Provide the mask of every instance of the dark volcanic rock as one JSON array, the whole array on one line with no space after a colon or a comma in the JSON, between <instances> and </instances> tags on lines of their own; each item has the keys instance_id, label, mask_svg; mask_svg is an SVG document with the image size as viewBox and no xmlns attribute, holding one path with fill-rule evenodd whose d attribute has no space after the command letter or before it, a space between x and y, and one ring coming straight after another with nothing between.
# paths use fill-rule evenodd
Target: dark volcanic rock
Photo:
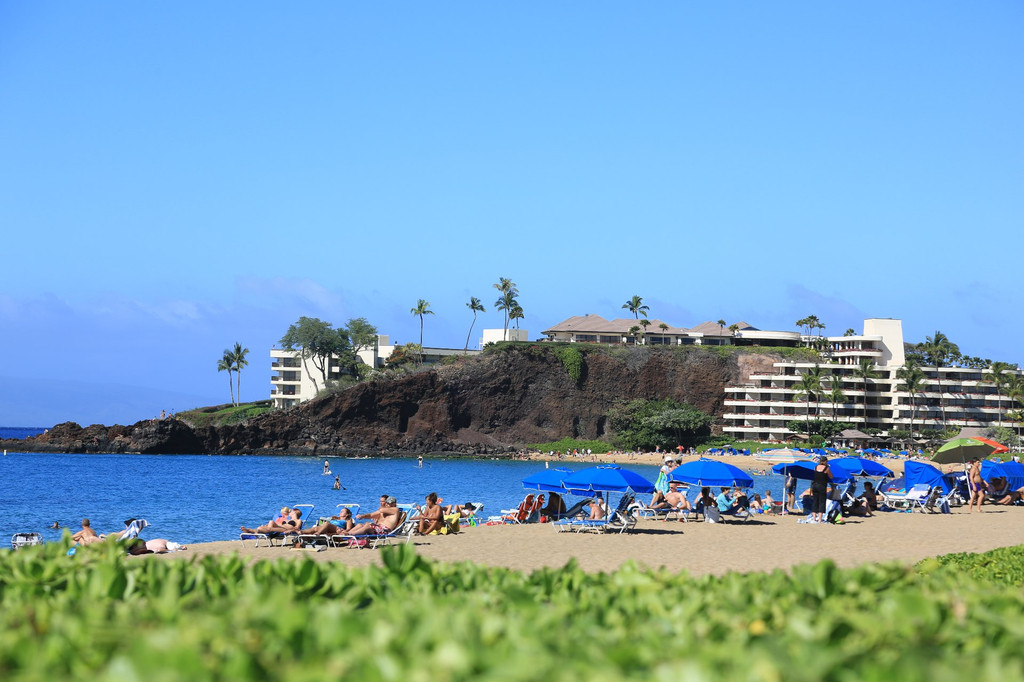
<instances>
[{"instance_id":1,"label":"dark volcanic rock","mask_svg":"<svg viewBox=\"0 0 1024 682\"><path fill-rule=\"evenodd\" d=\"M244 424L194 429L176 419L144 421L131 426L86 427L66 422L35 438L4 443L7 449L86 452L306 454L325 455L353 452L443 452L455 454L503 453L527 443L552 441L567 436L592 439L607 435L606 413L617 400L675 398L718 416L723 413L724 387L755 371L769 371L776 356L758 353L723 354L703 349L579 347L585 356L585 367L578 384L573 381L550 345L512 346L399 378L380 378L364 382L332 396L305 403L293 409L266 413Z\"/></svg>"}]
</instances>

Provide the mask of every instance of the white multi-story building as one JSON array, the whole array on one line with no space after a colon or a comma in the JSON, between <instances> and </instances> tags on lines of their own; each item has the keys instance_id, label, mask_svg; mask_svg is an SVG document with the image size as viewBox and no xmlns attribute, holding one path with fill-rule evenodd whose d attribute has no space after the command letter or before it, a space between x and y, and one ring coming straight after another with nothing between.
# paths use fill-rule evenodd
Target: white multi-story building
<instances>
[{"instance_id":1,"label":"white multi-story building","mask_svg":"<svg viewBox=\"0 0 1024 682\"><path fill-rule=\"evenodd\" d=\"M855 429L875 428L884 430L937 429L952 427L990 427L1000 422L1002 414L1014 407L1012 400L998 394L993 382L984 380L991 370L954 367L920 367L926 376L922 391L912 396L905 390L897 372L906 364L901 320L876 318L865 320L862 335L823 338L819 343L816 337L803 337L809 345L821 343L822 360L818 362L774 362L770 371L752 374L742 385L727 387L723 431L739 440L782 441L794 435L786 426L788 421L809 419L833 419L853 425ZM823 390L808 402L799 387L802 375L816 365L821 368ZM841 389L844 399L833 406L829 398L833 377ZM872 377L865 378L859 367L865 358L871 362Z\"/></svg>"}]
</instances>

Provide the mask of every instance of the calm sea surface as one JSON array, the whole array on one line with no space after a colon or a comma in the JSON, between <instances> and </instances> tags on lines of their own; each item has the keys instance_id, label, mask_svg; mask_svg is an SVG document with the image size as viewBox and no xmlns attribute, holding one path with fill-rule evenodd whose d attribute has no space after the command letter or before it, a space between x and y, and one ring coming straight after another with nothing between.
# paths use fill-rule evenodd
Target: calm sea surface
<instances>
[{"instance_id":1,"label":"calm sea surface","mask_svg":"<svg viewBox=\"0 0 1024 682\"><path fill-rule=\"evenodd\" d=\"M109 455L22 453L9 452L0 461L0 547L7 547L10 536L17 532L41 532L47 541L59 539L61 531L47 528L55 521L76 531L82 518L87 516L99 532L122 530L125 518L146 518L151 526L142 535L147 538L161 537L185 543L237 539L240 525L258 525L272 518L281 506L307 503L315 505L313 516L334 514L339 503L359 502L363 512L375 510L380 493L394 495L400 503L422 503L425 494L435 491L448 502L483 501L485 516L518 505L525 493L521 479L544 468L544 463L425 458L422 469L411 459L329 459L333 476L322 475L323 459L306 457L182 455ZM754 477L757 492L769 489L778 498L782 489L781 476ZM625 466L653 481L658 473L654 466ZM594 465L590 463L562 462L550 464L575 470ZM334 475L339 475L346 490L333 491Z\"/></svg>"}]
</instances>

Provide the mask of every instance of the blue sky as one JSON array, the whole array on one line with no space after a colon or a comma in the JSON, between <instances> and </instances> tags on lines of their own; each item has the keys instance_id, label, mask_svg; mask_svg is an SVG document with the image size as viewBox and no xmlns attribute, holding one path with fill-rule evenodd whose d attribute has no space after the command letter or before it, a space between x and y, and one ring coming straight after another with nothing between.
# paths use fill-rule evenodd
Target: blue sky
<instances>
[{"instance_id":1,"label":"blue sky","mask_svg":"<svg viewBox=\"0 0 1024 682\"><path fill-rule=\"evenodd\" d=\"M269 397L269 348L303 314L340 324L362 315L400 343L418 340L418 320L408 313L419 297L431 302L425 344L462 347L472 318L464 303L477 295L489 308L476 327L501 327L492 284L504 275L517 283L531 336L574 314L624 315L621 304L637 293L657 317L684 327L722 318L768 329L795 329L794 320L815 313L836 334L868 317L901 317L908 342L941 330L970 355L1023 363L1020 275L1024 205L1024 4L1005 2L818 3L560 2L478 3L68 2L0 4L0 218L5 256L0 270L1 424L48 426L61 421L121 423L228 400L227 377L214 368L223 350L237 341L250 348L250 366L242 375L243 400Z\"/></svg>"}]
</instances>

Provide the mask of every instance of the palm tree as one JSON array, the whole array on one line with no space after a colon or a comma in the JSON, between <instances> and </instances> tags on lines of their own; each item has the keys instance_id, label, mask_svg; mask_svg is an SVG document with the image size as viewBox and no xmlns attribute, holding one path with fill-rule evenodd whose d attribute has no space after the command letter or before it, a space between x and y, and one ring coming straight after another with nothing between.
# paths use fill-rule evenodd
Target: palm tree
<instances>
[{"instance_id":1,"label":"palm tree","mask_svg":"<svg viewBox=\"0 0 1024 682\"><path fill-rule=\"evenodd\" d=\"M832 422L836 421L837 404L846 402L847 397L843 392L841 386L841 377L834 374L829 377L830 390L829 397L832 407Z\"/></svg>"},{"instance_id":2,"label":"palm tree","mask_svg":"<svg viewBox=\"0 0 1024 682\"><path fill-rule=\"evenodd\" d=\"M813 394L817 404L818 395L821 390L821 367L816 364L799 377L798 381L794 387L797 392L796 397L804 396L806 405L805 410L805 417L808 435L810 435L809 420L809 403Z\"/></svg>"},{"instance_id":3,"label":"palm tree","mask_svg":"<svg viewBox=\"0 0 1024 682\"><path fill-rule=\"evenodd\" d=\"M509 314L518 306L518 302L512 292L509 291L502 294L500 298L494 304L497 310L503 311L504 315L504 323L503 340L507 340L507 332L511 318Z\"/></svg>"},{"instance_id":4,"label":"palm tree","mask_svg":"<svg viewBox=\"0 0 1024 682\"><path fill-rule=\"evenodd\" d=\"M639 320L639 324L642 326L641 339L646 335L647 328L653 323L645 317Z\"/></svg>"},{"instance_id":5,"label":"palm tree","mask_svg":"<svg viewBox=\"0 0 1024 682\"><path fill-rule=\"evenodd\" d=\"M856 334L855 330L852 328L847 328L844 333L843 335L844 337L855 336Z\"/></svg>"},{"instance_id":6,"label":"palm tree","mask_svg":"<svg viewBox=\"0 0 1024 682\"><path fill-rule=\"evenodd\" d=\"M509 314L515 305L519 305L516 299L518 292L517 285L508 278L500 277L498 282L493 285L501 294L495 304L495 308L504 312L504 325L503 340L507 340L507 332L509 324Z\"/></svg>"},{"instance_id":7,"label":"palm tree","mask_svg":"<svg viewBox=\"0 0 1024 682\"><path fill-rule=\"evenodd\" d=\"M822 323L816 315L812 315L807 318L809 330L819 330L819 337L820 335L820 330L824 330L826 327L824 323Z\"/></svg>"},{"instance_id":8,"label":"palm tree","mask_svg":"<svg viewBox=\"0 0 1024 682\"><path fill-rule=\"evenodd\" d=\"M463 352L468 352L468 345L475 322L476 321L478 312L485 312L485 309L480 300L476 297L471 297L470 301L466 305L473 313L473 321L467 336L466 344Z\"/></svg>"},{"instance_id":9,"label":"palm tree","mask_svg":"<svg viewBox=\"0 0 1024 682\"><path fill-rule=\"evenodd\" d=\"M923 346L923 350L930 363L935 367L939 398L940 415L943 428L946 427L940 368L945 366L953 351L954 346L942 332L936 331L932 337L927 337Z\"/></svg>"},{"instance_id":10,"label":"palm tree","mask_svg":"<svg viewBox=\"0 0 1024 682\"><path fill-rule=\"evenodd\" d=\"M807 328L809 323L810 319L805 317L796 321L795 325L801 328L802 332ZM720 320L719 323L724 325L724 322Z\"/></svg>"},{"instance_id":11,"label":"palm tree","mask_svg":"<svg viewBox=\"0 0 1024 682\"><path fill-rule=\"evenodd\" d=\"M720 335L724 337L724 329L726 325L726 321L723 319L719 319L716 323L720 328Z\"/></svg>"},{"instance_id":12,"label":"palm tree","mask_svg":"<svg viewBox=\"0 0 1024 682\"><path fill-rule=\"evenodd\" d=\"M866 427L868 422L867 407L867 396L869 383L880 376L874 369L874 364L870 358L861 358L858 365L854 370L854 377L860 378L864 384L862 405L863 409L864 426Z\"/></svg>"},{"instance_id":13,"label":"palm tree","mask_svg":"<svg viewBox=\"0 0 1024 682\"><path fill-rule=\"evenodd\" d=\"M911 360L897 370L897 377L903 382L899 389L907 392L910 396L911 405L912 411L910 425L910 433L912 439L914 436L914 422L916 415L916 397L922 390L925 384L926 376L924 372L918 365L916 361Z\"/></svg>"},{"instance_id":14,"label":"palm tree","mask_svg":"<svg viewBox=\"0 0 1024 682\"><path fill-rule=\"evenodd\" d=\"M236 379L237 383L237 399L239 404L241 402L240 383L241 370L249 364L246 357L249 351L249 348L243 348L241 344L236 342L231 353L233 360L233 368L237 375Z\"/></svg>"},{"instance_id":15,"label":"palm tree","mask_svg":"<svg viewBox=\"0 0 1024 682\"><path fill-rule=\"evenodd\" d=\"M643 314L646 319L649 310L649 306L643 304L641 296L635 295L620 307L627 309L634 314L636 319L639 319L640 314Z\"/></svg>"},{"instance_id":16,"label":"palm tree","mask_svg":"<svg viewBox=\"0 0 1024 682\"><path fill-rule=\"evenodd\" d=\"M519 330L519 324L518 320L525 319L525 315L523 310L521 306L516 301L512 307L508 314L510 322L510 324L512 320L516 320L516 329Z\"/></svg>"},{"instance_id":17,"label":"palm tree","mask_svg":"<svg viewBox=\"0 0 1024 682\"><path fill-rule=\"evenodd\" d=\"M738 323L734 323L728 326L728 328L732 333L734 337L739 329Z\"/></svg>"},{"instance_id":18,"label":"palm tree","mask_svg":"<svg viewBox=\"0 0 1024 682\"><path fill-rule=\"evenodd\" d=\"M217 367L218 371L227 371L229 379L229 388L231 392L231 404L235 406L234 387L232 377L232 373L234 369L234 359L230 350L225 349L222 358L218 362Z\"/></svg>"},{"instance_id":19,"label":"palm tree","mask_svg":"<svg viewBox=\"0 0 1024 682\"><path fill-rule=\"evenodd\" d=\"M424 316L429 314L431 315L435 314L429 308L430 304L423 299L419 299L416 306L410 309L410 313L420 318L420 325L421 329L419 346L420 345L422 349L423 342L423 334Z\"/></svg>"},{"instance_id":20,"label":"palm tree","mask_svg":"<svg viewBox=\"0 0 1024 682\"><path fill-rule=\"evenodd\" d=\"M997 402L997 425L1002 426L1002 406L1001 401L1002 393L1002 389L1008 382L1011 376L1006 372L1014 368L1012 364L1004 362L993 362L990 367L991 373L984 376L984 381L994 383L999 400Z\"/></svg>"}]
</instances>

